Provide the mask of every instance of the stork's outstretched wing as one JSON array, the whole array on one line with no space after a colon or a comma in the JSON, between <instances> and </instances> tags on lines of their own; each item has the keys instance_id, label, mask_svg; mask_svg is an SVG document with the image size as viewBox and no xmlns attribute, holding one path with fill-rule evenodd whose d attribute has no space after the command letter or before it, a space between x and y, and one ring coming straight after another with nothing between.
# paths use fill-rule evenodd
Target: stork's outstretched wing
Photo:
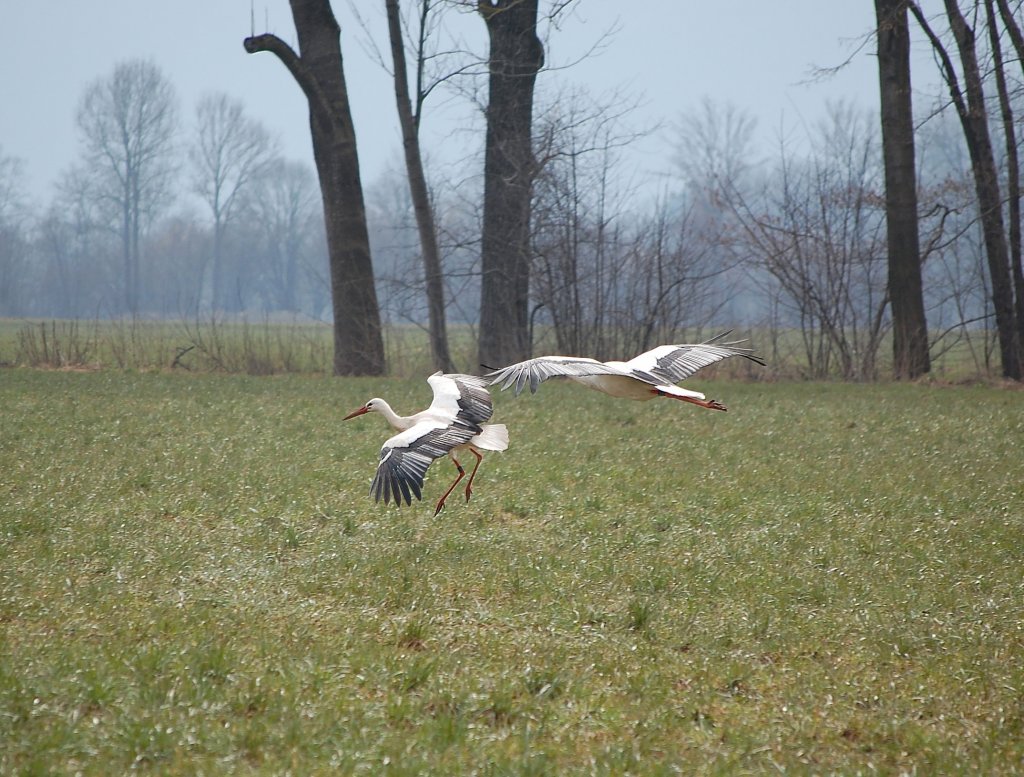
<instances>
[{"instance_id":1,"label":"stork's outstretched wing","mask_svg":"<svg viewBox=\"0 0 1024 777\"><path fill-rule=\"evenodd\" d=\"M403 501L411 505L413 495L420 500L426 470L434 460L443 456L457 446L466 443L482 431L479 425L456 420L451 425L445 426L439 422L424 421L388 439L381 448L379 464L370 488L370 494L377 502L383 498L386 505L392 496L399 506Z\"/></svg>"},{"instance_id":2,"label":"stork's outstretched wing","mask_svg":"<svg viewBox=\"0 0 1024 777\"><path fill-rule=\"evenodd\" d=\"M678 383L710 365L734 356L744 357L762 366L766 363L749 348L739 346L746 341L717 342L729 334L724 333L703 343L689 344L663 345L642 354L625 363L629 370L652 375L669 385Z\"/></svg>"},{"instance_id":3,"label":"stork's outstretched wing","mask_svg":"<svg viewBox=\"0 0 1024 777\"><path fill-rule=\"evenodd\" d=\"M432 403L426 412L441 419L460 420L469 424L481 424L489 419L493 413L493 402L486 388L488 382L483 377L460 374L444 374L438 372L427 378L434 395Z\"/></svg>"},{"instance_id":4,"label":"stork's outstretched wing","mask_svg":"<svg viewBox=\"0 0 1024 777\"><path fill-rule=\"evenodd\" d=\"M582 377L598 375L628 375L621 370L590 358L561 356L542 356L516 363L491 372L486 376L490 381L489 385L500 385L502 391L514 385L516 396L520 394L525 387L529 383L531 393L536 393L539 384L553 377Z\"/></svg>"}]
</instances>

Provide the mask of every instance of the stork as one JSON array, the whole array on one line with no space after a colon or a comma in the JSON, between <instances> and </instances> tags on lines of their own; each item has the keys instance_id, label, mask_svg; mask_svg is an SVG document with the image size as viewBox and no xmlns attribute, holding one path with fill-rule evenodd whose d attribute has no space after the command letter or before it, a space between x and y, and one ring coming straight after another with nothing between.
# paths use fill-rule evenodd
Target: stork
<instances>
[{"instance_id":1,"label":"stork","mask_svg":"<svg viewBox=\"0 0 1024 777\"><path fill-rule=\"evenodd\" d=\"M420 500L425 473L432 461L448 454L458 471L458 476L437 503L434 515L439 514L449 496L466 474L458 456L468 450L477 460L464 490L467 502L471 498L473 481L482 460L481 450L500 451L507 449L509 439L506 426L502 424L484 424L494 411L486 380L480 377L460 374L443 374L439 371L426 379L433 391L433 401L427 409L409 416L399 416L385 400L376 397L346 416L344 421L369 412L379 412L397 433L386 441L381 449L378 467L369 492L377 502L382 498L387 505L392 496L399 507L403 499L410 506L413 496Z\"/></svg>"},{"instance_id":2,"label":"stork","mask_svg":"<svg viewBox=\"0 0 1024 777\"><path fill-rule=\"evenodd\" d=\"M618 361L601 362L591 358L564 356L542 356L507 366L489 373L490 385L500 385L502 390L514 386L517 397L528 383L532 394L537 391L539 384L551 378L565 378L615 397L644 401L660 396L681 400L709 409L725 411L726 407L715 400L708 400L702 393L681 388L674 385L705 367L730 357L740 356L763 366L765 362L749 348L740 347L741 341L720 342L730 332L725 332L702 343L663 345L641 354L626 362Z\"/></svg>"}]
</instances>

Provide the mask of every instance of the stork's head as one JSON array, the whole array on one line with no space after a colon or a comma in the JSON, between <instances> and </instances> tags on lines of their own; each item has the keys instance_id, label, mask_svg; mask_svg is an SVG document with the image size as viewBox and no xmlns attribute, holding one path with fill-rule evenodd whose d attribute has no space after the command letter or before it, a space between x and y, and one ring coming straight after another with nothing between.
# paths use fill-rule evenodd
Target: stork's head
<instances>
[{"instance_id":1,"label":"stork's head","mask_svg":"<svg viewBox=\"0 0 1024 777\"><path fill-rule=\"evenodd\" d=\"M366 413L373 412L381 412L381 408L386 404L381 398L371 398L366 404L345 416L343 420L347 420Z\"/></svg>"}]
</instances>

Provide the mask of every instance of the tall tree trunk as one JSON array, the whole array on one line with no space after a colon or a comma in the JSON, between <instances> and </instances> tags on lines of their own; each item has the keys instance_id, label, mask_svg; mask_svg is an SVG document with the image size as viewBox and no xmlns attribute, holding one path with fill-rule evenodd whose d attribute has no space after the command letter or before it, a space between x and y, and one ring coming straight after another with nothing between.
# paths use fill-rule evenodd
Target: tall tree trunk
<instances>
[{"instance_id":1,"label":"tall tree trunk","mask_svg":"<svg viewBox=\"0 0 1024 777\"><path fill-rule=\"evenodd\" d=\"M930 371L927 325L924 306L918 226L915 155L910 62L910 43L907 19L907 0L875 0L877 28L882 140L885 171L889 294L893 320L893 369L895 379L914 379Z\"/></svg>"},{"instance_id":2,"label":"tall tree trunk","mask_svg":"<svg viewBox=\"0 0 1024 777\"><path fill-rule=\"evenodd\" d=\"M386 370L379 308L375 289L355 135L350 113L340 42L340 29L327 0L290 0L301 57L277 36L270 33L248 38L243 42L247 52L270 51L280 59L302 89L308 101L314 154L323 201L329 257L334 328L334 357L333 370L335 375L380 375Z\"/></svg>"},{"instance_id":3,"label":"tall tree trunk","mask_svg":"<svg viewBox=\"0 0 1024 777\"><path fill-rule=\"evenodd\" d=\"M1021 348L1024 344L1024 300L1021 296L1024 279L1020 277L1021 269L1020 179L1019 160L1014 115L1009 88L1007 83L998 29L992 0L985 0L986 20L988 28L992 59L992 68L997 91L1004 136L1007 168L1007 201L1008 235L1011 271L1014 280L1015 312L1014 318L1017 336L1018 360L1024 358Z\"/></svg>"},{"instance_id":4,"label":"tall tree trunk","mask_svg":"<svg viewBox=\"0 0 1024 777\"><path fill-rule=\"evenodd\" d=\"M1021 196L1019 166L1015 134L1012 129L1012 115L1004 111L1004 124L1009 119L1011 129L1006 132L1009 168L1008 185L1008 202L1010 225L1011 270L1014 282L1017 332L1021 354L1020 358L1024 363L1024 265L1022 261L1021 208ZM1002 21L1011 41L1019 63L1024 69L1024 36L1008 5L1006 0L996 0ZM990 24L995 35L995 22L989 10ZM991 7L990 2L986 2L987 7Z\"/></svg>"},{"instance_id":5,"label":"tall tree trunk","mask_svg":"<svg viewBox=\"0 0 1024 777\"><path fill-rule=\"evenodd\" d=\"M1002 212L1002 202L995 159L989 129L981 75L976 52L974 31L967 23L954 0L944 0L948 19L959 51L967 99L966 104L951 59L915 1L908 6L930 40L943 65L944 76L961 122L971 162L990 277L992 298L1000 350L1003 376L1020 381L1022 374L1009 265L1009 255Z\"/></svg>"},{"instance_id":6,"label":"tall tree trunk","mask_svg":"<svg viewBox=\"0 0 1024 777\"><path fill-rule=\"evenodd\" d=\"M544 60L543 48L536 32L538 0L479 0L477 7L487 26L490 42L489 69L489 98L486 116L483 222L481 245L482 270L479 357L481 364L497 367L528 358L530 350L529 329L530 206L535 167L532 151L532 112L535 81Z\"/></svg>"},{"instance_id":7,"label":"tall tree trunk","mask_svg":"<svg viewBox=\"0 0 1024 777\"><path fill-rule=\"evenodd\" d=\"M414 115L410 99L405 55L398 0L385 0L394 69L394 83L397 108L402 133L407 173L423 259L429 322L429 336L434 366L444 372L454 372L447 337L443 277L435 221L423 167L418 135L419 113ZM429 0L423 0L419 57L422 63L422 36L429 7Z\"/></svg>"}]
</instances>

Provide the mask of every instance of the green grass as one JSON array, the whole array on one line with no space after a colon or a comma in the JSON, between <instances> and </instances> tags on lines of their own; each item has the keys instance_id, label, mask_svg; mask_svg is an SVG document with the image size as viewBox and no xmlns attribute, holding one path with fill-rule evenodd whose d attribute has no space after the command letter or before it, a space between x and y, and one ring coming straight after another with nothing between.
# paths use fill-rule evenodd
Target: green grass
<instances>
[{"instance_id":1,"label":"green grass","mask_svg":"<svg viewBox=\"0 0 1024 777\"><path fill-rule=\"evenodd\" d=\"M573 386L546 384L536 397L497 395L495 420L510 425L511 448L485 458L469 505L453 497L437 519L432 506L455 472L447 461L432 465L422 502L401 510L375 505L366 494L386 427L377 416L340 420L370 396L385 396L403 413L425 406L430 394L425 381L0 370L0 772L7 774L542 774L1021 773L1024 760L1024 476L1024 392L986 387L871 386L692 382L731 407L726 415L667 401L624 403Z\"/></svg>"}]
</instances>

